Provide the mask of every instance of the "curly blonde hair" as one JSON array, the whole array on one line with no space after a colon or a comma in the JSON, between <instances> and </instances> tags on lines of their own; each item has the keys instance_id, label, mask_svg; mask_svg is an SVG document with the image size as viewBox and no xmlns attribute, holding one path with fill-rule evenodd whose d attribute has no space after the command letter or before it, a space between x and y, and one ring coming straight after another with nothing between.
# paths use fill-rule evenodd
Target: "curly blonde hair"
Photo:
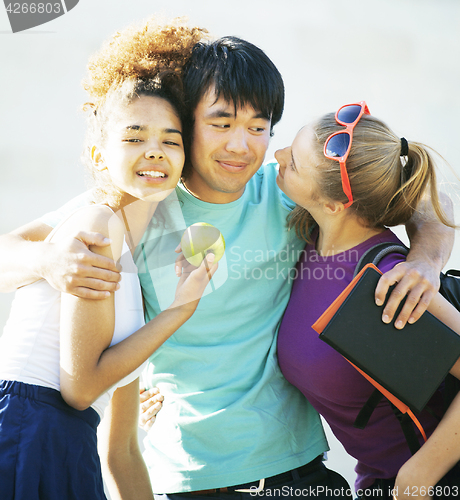
<instances>
[{"instance_id":1,"label":"curly blonde hair","mask_svg":"<svg viewBox=\"0 0 460 500\"><path fill-rule=\"evenodd\" d=\"M115 34L103 44L102 48L90 58L87 69L87 75L83 82L84 89L88 92L90 99L82 108L86 111L90 111L85 149L83 157L96 184L95 197L97 201L109 200L114 201L120 196L118 189L112 185L108 175L95 169L91 160L91 147L95 144L103 146L106 136L107 121L118 105L126 105L142 95L161 97L170 103L176 111L184 126L184 99L182 81L182 70L197 42L208 39L207 30L196 27L187 27L185 18L176 18L166 23L157 17L152 17L138 25L131 25ZM189 130L183 130L184 137L189 134Z\"/></svg>"},{"instance_id":2,"label":"curly blonde hair","mask_svg":"<svg viewBox=\"0 0 460 500\"><path fill-rule=\"evenodd\" d=\"M176 18L167 23L161 22L158 17L152 17L138 25L132 25L117 33L104 43L101 49L90 58L88 65L88 75L83 81L83 86L90 96L94 105L101 106L110 90L130 78L145 80L151 79L163 71L172 71L181 76L183 67L190 56L194 46L200 41L208 38L206 30L198 27L187 27L185 18Z\"/></svg>"}]
</instances>

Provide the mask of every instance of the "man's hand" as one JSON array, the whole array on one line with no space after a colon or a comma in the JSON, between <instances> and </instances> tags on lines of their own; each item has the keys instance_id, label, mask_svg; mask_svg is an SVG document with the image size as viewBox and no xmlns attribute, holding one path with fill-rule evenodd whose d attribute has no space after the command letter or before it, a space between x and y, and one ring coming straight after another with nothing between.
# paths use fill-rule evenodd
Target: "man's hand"
<instances>
[{"instance_id":1,"label":"man's hand","mask_svg":"<svg viewBox=\"0 0 460 500\"><path fill-rule=\"evenodd\" d=\"M383 305L390 286L397 284L390 296L382 314L382 320L385 324L391 322L400 303L407 296L406 301L395 322L395 327L401 329L405 326L407 322L411 324L418 320L426 310L440 286L439 272L431 266L424 262L418 261L411 262L407 261L397 265L391 270L384 274L380 279L375 292L376 305Z\"/></svg>"},{"instance_id":2,"label":"man's hand","mask_svg":"<svg viewBox=\"0 0 460 500\"><path fill-rule=\"evenodd\" d=\"M68 293L82 298L95 299L104 299L119 288L121 266L117 265L112 259L91 252L88 247L92 245L99 246L106 246L110 244L110 240L97 233L85 232L79 232L75 236L46 244L42 251L47 254L39 261L42 263L39 269L40 275L54 288L62 292Z\"/></svg>"},{"instance_id":3,"label":"man's hand","mask_svg":"<svg viewBox=\"0 0 460 500\"><path fill-rule=\"evenodd\" d=\"M406 302L395 322L395 327L399 329L403 328L407 322L413 323L419 319L439 289L440 283L439 275L449 258L454 242L454 229L443 224L438 219L431 202L431 198L427 195L420 203L412 217L406 224L406 230L410 240L410 250L405 263L400 263L393 269L382 276L376 289L375 297L377 305L383 305L389 287L397 283L383 311L382 319L386 324L392 321L399 304L407 294ZM439 193L441 205L447 219L453 221L453 204L449 197L442 193Z\"/></svg>"},{"instance_id":4,"label":"man's hand","mask_svg":"<svg viewBox=\"0 0 460 500\"><path fill-rule=\"evenodd\" d=\"M164 397L160 393L158 387L153 388L148 390L140 389L140 404L139 425L144 431L148 432L154 423L155 422L157 413L161 410Z\"/></svg>"}]
</instances>

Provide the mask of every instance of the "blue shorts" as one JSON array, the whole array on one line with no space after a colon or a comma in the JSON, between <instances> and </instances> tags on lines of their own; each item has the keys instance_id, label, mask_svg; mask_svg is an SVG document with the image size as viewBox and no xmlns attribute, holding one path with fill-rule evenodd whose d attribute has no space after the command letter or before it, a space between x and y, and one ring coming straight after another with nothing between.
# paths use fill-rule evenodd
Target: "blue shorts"
<instances>
[{"instance_id":1,"label":"blue shorts","mask_svg":"<svg viewBox=\"0 0 460 500\"><path fill-rule=\"evenodd\" d=\"M101 418L92 407L84 411L75 410L65 403L60 393L53 389L11 381L0 381L0 490L2 500L36 500L40 499L53 500L106 500L104 491L99 457L97 451L97 443L96 430Z\"/></svg>"}]
</instances>

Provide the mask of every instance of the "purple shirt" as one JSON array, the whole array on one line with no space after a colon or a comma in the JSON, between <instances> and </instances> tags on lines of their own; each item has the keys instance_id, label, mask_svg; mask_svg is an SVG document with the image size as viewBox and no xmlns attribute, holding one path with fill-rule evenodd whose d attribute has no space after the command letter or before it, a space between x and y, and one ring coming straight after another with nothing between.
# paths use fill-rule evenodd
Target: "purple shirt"
<instances>
[{"instance_id":1,"label":"purple shirt","mask_svg":"<svg viewBox=\"0 0 460 500\"><path fill-rule=\"evenodd\" d=\"M321 340L311 326L350 282L360 256L369 248L381 242L400 242L390 230L386 230L351 249L329 257L320 257L315 250L315 245L307 245L296 267L297 273L291 296L280 327L278 342L278 356L281 369L285 377L305 395L312 405L325 419L348 453L358 460L355 470L357 474L355 489L367 488L378 478L391 478L396 476L399 469L411 455L399 423L387 400L383 398L373 413L365 429L354 428L353 424L357 415L375 388L346 360L331 347ZM427 434L431 434L439 421L424 410L418 417ZM404 259L401 254L391 254L381 260L379 267L382 272L388 271ZM442 399L437 392L429 404L438 414L442 414Z\"/></svg>"}]
</instances>

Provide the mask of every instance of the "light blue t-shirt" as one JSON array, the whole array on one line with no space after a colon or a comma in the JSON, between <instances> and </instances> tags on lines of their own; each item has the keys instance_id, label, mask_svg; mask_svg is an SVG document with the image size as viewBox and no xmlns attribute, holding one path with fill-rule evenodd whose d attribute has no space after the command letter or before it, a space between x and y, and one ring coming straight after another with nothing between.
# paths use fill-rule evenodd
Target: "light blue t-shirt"
<instances>
[{"instance_id":1,"label":"light blue t-shirt","mask_svg":"<svg viewBox=\"0 0 460 500\"><path fill-rule=\"evenodd\" d=\"M328 448L319 416L301 393L284 379L278 366L276 354L276 336L279 324L288 301L295 273L294 267L306 243L286 228L286 217L293 206L276 185L276 164L269 164L259 170L248 183L241 198L228 204L212 204L197 200L180 185L158 208L135 255L144 298L146 321L150 320L172 303L178 279L174 271L175 249L186 227L199 221L215 225L225 237L225 254L194 315L150 358L142 381L147 387L158 386L165 398L163 407L144 442L144 453L154 493L167 493L201 490L246 483L275 475L308 463ZM88 196L81 196L57 211L42 217L44 223L53 226L69 211L88 202Z\"/></svg>"},{"instance_id":2,"label":"light blue t-shirt","mask_svg":"<svg viewBox=\"0 0 460 500\"><path fill-rule=\"evenodd\" d=\"M269 477L303 465L325 451L327 444L318 415L301 393L285 380L279 369L276 356L276 335L279 323L288 301L294 276L294 267L305 245L292 231L286 231L286 217L292 207L274 182L277 172L273 163L260 169L248 183L242 197L228 204L210 204L197 199L180 186L158 211L135 254L145 302L146 321L152 318L172 303L177 282L174 270L174 250L187 226L197 222L211 223L220 230L226 241L225 254L194 315L151 357L143 379L146 386L158 386L165 398L164 405L146 439L144 457L149 469L154 493L167 493L200 490L234 485Z\"/></svg>"}]
</instances>

